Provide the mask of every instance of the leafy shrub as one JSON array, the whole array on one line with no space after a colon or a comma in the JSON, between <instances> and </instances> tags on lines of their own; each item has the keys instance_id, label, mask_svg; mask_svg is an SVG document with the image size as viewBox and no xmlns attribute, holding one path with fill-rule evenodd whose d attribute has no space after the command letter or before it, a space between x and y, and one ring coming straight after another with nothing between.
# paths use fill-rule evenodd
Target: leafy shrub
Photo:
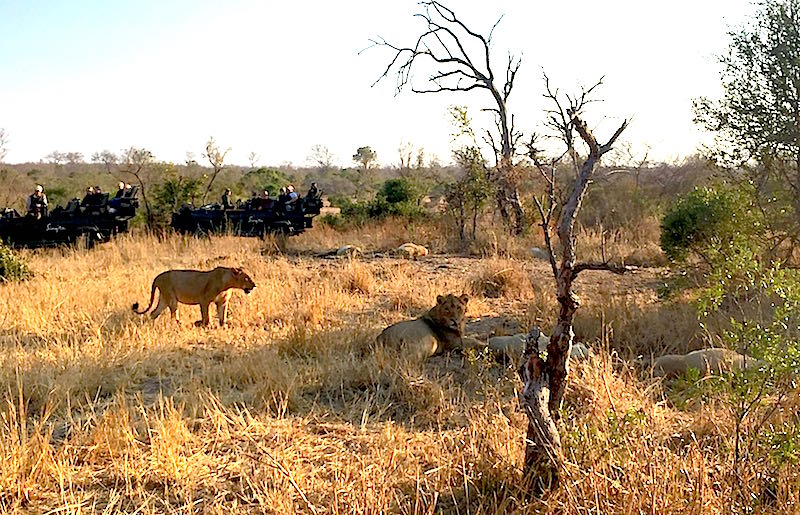
<instances>
[{"instance_id":1,"label":"leafy shrub","mask_svg":"<svg viewBox=\"0 0 800 515\"><path fill-rule=\"evenodd\" d=\"M0 283L5 282L25 280L33 275L26 263L9 248L0 242Z\"/></svg>"},{"instance_id":2,"label":"leafy shrub","mask_svg":"<svg viewBox=\"0 0 800 515\"><path fill-rule=\"evenodd\" d=\"M427 213L414 202L401 202L391 203L380 195L369 201L353 201L344 197L336 199L341 211L340 215L323 217L321 221L335 228L340 229L355 225L362 225L371 220L380 219L388 217L397 217L412 221L420 220L427 217Z\"/></svg>"},{"instance_id":3,"label":"leafy shrub","mask_svg":"<svg viewBox=\"0 0 800 515\"><path fill-rule=\"evenodd\" d=\"M154 209L159 212L163 212L170 213L176 210L184 204L193 203L195 199L199 197L202 189L202 180L198 178L192 178L181 176L173 176L167 178L165 181L154 186Z\"/></svg>"},{"instance_id":4,"label":"leafy shrub","mask_svg":"<svg viewBox=\"0 0 800 515\"><path fill-rule=\"evenodd\" d=\"M685 261L692 253L698 256L709 265L730 258L745 248L756 251L754 238L763 225L751 207L750 198L744 191L719 186L714 187L697 188L673 204L664 216L661 226L661 246L668 258L674 261Z\"/></svg>"},{"instance_id":5,"label":"leafy shrub","mask_svg":"<svg viewBox=\"0 0 800 515\"><path fill-rule=\"evenodd\" d=\"M249 171L240 179L235 188L237 192L243 195L258 194L266 189L271 195L276 196L281 187L285 187L291 183L291 179L283 172L279 170L271 168L262 167L257 169Z\"/></svg>"},{"instance_id":6,"label":"leafy shrub","mask_svg":"<svg viewBox=\"0 0 800 515\"><path fill-rule=\"evenodd\" d=\"M419 197L419 188L408 179L404 178L398 178L385 181L379 192L379 196L383 198L390 204L395 204L404 202L411 203L416 203Z\"/></svg>"}]
</instances>

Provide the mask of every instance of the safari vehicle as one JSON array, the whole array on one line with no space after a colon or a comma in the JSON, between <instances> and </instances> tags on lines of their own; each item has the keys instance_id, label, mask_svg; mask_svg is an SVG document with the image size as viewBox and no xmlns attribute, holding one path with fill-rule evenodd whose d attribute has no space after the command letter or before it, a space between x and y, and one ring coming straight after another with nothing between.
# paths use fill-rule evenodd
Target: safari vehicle
<instances>
[{"instance_id":1,"label":"safari vehicle","mask_svg":"<svg viewBox=\"0 0 800 515\"><path fill-rule=\"evenodd\" d=\"M318 196L307 195L288 202L283 202L270 198L252 198L237 204L235 208L225 209L218 204L214 204L198 207L185 206L172 215L171 226L178 232L198 235L226 233L241 236L263 237L268 234L297 235L312 227L312 218L319 214L322 207L322 199Z\"/></svg>"},{"instance_id":2,"label":"safari vehicle","mask_svg":"<svg viewBox=\"0 0 800 515\"><path fill-rule=\"evenodd\" d=\"M32 248L74 245L80 242L91 248L96 244L109 241L114 235L128 231L130 219L134 217L139 206L137 195L139 186L132 186L120 196L110 199L108 193L89 195L81 201L76 198L69 201L65 207L58 206L40 218L20 215L15 209L5 208L0 217L0 239L6 245L17 248L21 247Z\"/></svg>"}]
</instances>

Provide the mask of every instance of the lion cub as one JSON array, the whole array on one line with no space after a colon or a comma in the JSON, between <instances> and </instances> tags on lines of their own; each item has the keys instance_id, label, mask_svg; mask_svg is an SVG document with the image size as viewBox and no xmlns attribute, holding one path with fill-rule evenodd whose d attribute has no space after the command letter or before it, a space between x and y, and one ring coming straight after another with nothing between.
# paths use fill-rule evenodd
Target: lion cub
<instances>
[{"instance_id":1,"label":"lion cub","mask_svg":"<svg viewBox=\"0 0 800 515\"><path fill-rule=\"evenodd\" d=\"M209 307L212 302L216 303L219 321L221 326L225 326L227 319L227 307L234 288L242 289L247 295L255 286L253 280L240 268L218 267L210 271L182 270L170 270L157 275L152 284L151 295L148 307L142 311L138 311L138 303L133 304L132 309L138 314L146 314L153 305L156 289L160 292L159 301L151 316L154 320L168 307L174 320L178 321L178 303L193 305L200 305L202 320L195 322L197 326L209 326Z\"/></svg>"}]
</instances>

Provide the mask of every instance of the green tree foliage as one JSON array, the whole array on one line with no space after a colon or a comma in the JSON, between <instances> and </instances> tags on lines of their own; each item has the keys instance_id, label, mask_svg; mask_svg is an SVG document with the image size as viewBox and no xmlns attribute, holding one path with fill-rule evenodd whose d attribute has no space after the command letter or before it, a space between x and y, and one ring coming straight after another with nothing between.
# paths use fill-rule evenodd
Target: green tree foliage
<instances>
[{"instance_id":1,"label":"green tree foliage","mask_svg":"<svg viewBox=\"0 0 800 515\"><path fill-rule=\"evenodd\" d=\"M352 157L353 161L359 165L363 173L365 173L377 164L377 153L368 146L359 147L356 152Z\"/></svg>"},{"instance_id":2,"label":"green tree foliage","mask_svg":"<svg viewBox=\"0 0 800 515\"><path fill-rule=\"evenodd\" d=\"M353 161L359 165L357 169L351 170L343 169L340 173L340 175L353 183L356 191L356 198L363 198L373 191L372 184L373 179L371 173L377 166L377 153L368 146L358 148L356 152L352 157Z\"/></svg>"},{"instance_id":3,"label":"green tree foliage","mask_svg":"<svg viewBox=\"0 0 800 515\"><path fill-rule=\"evenodd\" d=\"M454 182L449 184L446 189L446 194L448 210L454 217L459 229L459 236L461 241L466 240L466 227L468 219L472 219L471 237L475 239L477 227L477 219L494 191L492 184L488 177L486 162L481 152L471 125L471 119L465 106L450 106L449 112L454 130L451 136L456 147L453 154L460 171L460 177Z\"/></svg>"},{"instance_id":4,"label":"green tree foliage","mask_svg":"<svg viewBox=\"0 0 800 515\"><path fill-rule=\"evenodd\" d=\"M718 164L735 171L731 175L752 184L755 201L767 215L765 219L774 241L772 247L778 249L780 241L795 243L798 223L796 214L800 205L800 0L767 0L758 3L758 9L749 23L730 33L729 52L719 58L723 68L721 75L724 95L716 102L706 98L697 99L694 104L695 121L716 135L715 144L708 150Z\"/></svg>"},{"instance_id":5,"label":"green tree foliage","mask_svg":"<svg viewBox=\"0 0 800 515\"><path fill-rule=\"evenodd\" d=\"M326 217L325 222L337 228L341 228L364 224L369 221L393 216L407 220L422 220L426 215L425 211L418 205L419 194L411 181L405 178L385 180L378 193L372 199L354 201L346 197L331 197L331 203L341 208L341 215L337 217Z\"/></svg>"},{"instance_id":6,"label":"green tree foliage","mask_svg":"<svg viewBox=\"0 0 800 515\"><path fill-rule=\"evenodd\" d=\"M160 213L170 213L176 210L185 204L194 204L196 199L200 197L202 189L202 179L183 176L177 173L173 164L164 165L165 170L163 174L164 178L163 182L156 184L153 189L154 205L154 209Z\"/></svg>"},{"instance_id":7,"label":"green tree foliage","mask_svg":"<svg viewBox=\"0 0 800 515\"><path fill-rule=\"evenodd\" d=\"M23 280L28 278L33 275L26 263L9 248L0 242L0 283Z\"/></svg>"},{"instance_id":8,"label":"green tree foliage","mask_svg":"<svg viewBox=\"0 0 800 515\"><path fill-rule=\"evenodd\" d=\"M477 228L477 219L485 207L493 191L492 185L487 176L485 164L481 155L476 147L465 147L453 153L462 172L462 176L456 181L448 185L446 189L447 209L454 217L459 229L459 236L461 241L466 240L466 231L468 219L472 221L471 238L475 239Z\"/></svg>"},{"instance_id":9,"label":"green tree foliage","mask_svg":"<svg viewBox=\"0 0 800 515\"><path fill-rule=\"evenodd\" d=\"M399 178L395 179L390 179L384 182L379 192L379 196L383 198L390 204L396 204L402 202L417 203L420 197L419 191L416 185L408 178Z\"/></svg>"},{"instance_id":10,"label":"green tree foliage","mask_svg":"<svg viewBox=\"0 0 800 515\"><path fill-rule=\"evenodd\" d=\"M800 126L797 121L800 114L800 0L765 0L750 24L730 33L731 40L728 54L719 58L723 66L722 79L724 95L717 103L703 97L695 101L695 113L698 122L718 134L719 142L729 144L717 150L739 162L754 158L760 161L775 158L791 162L794 184L800 177Z\"/></svg>"},{"instance_id":11,"label":"green tree foliage","mask_svg":"<svg viewBox=\"0 0 800 515\"><path fill-rule=\"evenodd\" d=\"M752 196L742 188L730 188L720 185L714 187L698 188L677 200L664 215L661 225L661 246L668 258L674 261L684 261L691 255L699 256L707 265L716 266L727 260L736 259L754 259L759 246L759 234L763 232L762 218L758 216L750 201Z\"/></svg>"},{"instance_id":12,"label":"green tree foliage","mask_svg":"<svg viewBox=\"0 0 800 515\"><path fill-rule=\"evenodd\" d=\"M291 183L291 179L283 172L273 168L262 167L248 172L238 181L237 190L244 195L257 195L266 190L272 195L276 195L280 188L284 187Z\"/></svg>"}]
</instances>

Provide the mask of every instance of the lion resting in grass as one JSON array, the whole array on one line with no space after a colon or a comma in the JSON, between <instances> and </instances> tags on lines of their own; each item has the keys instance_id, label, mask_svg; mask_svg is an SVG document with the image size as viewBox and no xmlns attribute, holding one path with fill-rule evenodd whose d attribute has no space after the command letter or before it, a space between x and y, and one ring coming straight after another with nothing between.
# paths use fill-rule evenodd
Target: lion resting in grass
<instances>
[{"instance_id":1,"label":"lion resting in grass","mask_svg":"<svg viewBox=\"0 0 800 515\"><path fill-rule=\"evenodd\" d=\"M423 246L412 243L405 243L394 249L393 254L403 257L411 259L416 259L419 257L423 257L428 256L429 252L427 248Z\"/></svg>"},{"instance_id":2,"label":"lion resting in grass","mask_svg":"<svg viewBox=\"0 0 800 515\"><path fill-rule=\"evenodd\" d=\"M399 322L386 328L377 338L377 343L391 347L404 350L411 357L418 360L423 360L447 350L463 347L464 341L463 335L464 331L466 310L469 298L466 294L459 296L449 294L444 296L437 296L437 304L421 317L417 319Z\"/></svg>"},{"instance_id":3,"label":"lion resting in grass","mask_svg":"<svg viewBox=\"0 0 800 515\"><path fill-rule=\"evenodd\" d=\"M132 309L138 314L146 314L153 305L156 289L160 292L158 304L151 314L152 319L157 318L165 309L169 308L173 319L178 321L178 303L193 305L200 305L202 320L196 322L195 325L209 326L209 307L212 302L216 303L219 321L221 326L225 326L227 319L227 307L234 288L242 289L245 293L249 293L255 286L253 280L240 268L218 267L210 271L182 270L170 270L157 275L152 284L150 301L148 307L142 311L138 311L138 303L133 304Z\"/></svg>"},{"instance_id":4,"label":"lion resting in grass","mask_svg":"<svg viewBox=\"0 0 800 515\"><path fill-rule=\"evenodd\" d=\"M539 353L546 351L550 338L537 329L536 333L532 330L530 334L520 333L509 336L498 336L490 337L488 341L488 349L496 356L515 360L520 358L524 351L529 334L536 338ZM570 348L570 358L580 361L590 359L593 355L592 350L582 343L578 342L574 342Z\"/></svg>"},{"instance_id":5,"label":"lion resting in grass","mask_svg":"<svg viewBox=\"0 0 800 515\"><path fill-rule=\"evenodd\" d=\"M360 247L353 245L344 245L336 250L335 255L341 257L359 257L364 253Z\"/></svg>"},{"instance_id":6,"label":"lion resting in grass","mask_svg":"<svg viewBox=\"0 0 800 515\"><path fill-rule=\"evenodd\" d=\"M653 363L653 376L673 377L685 374L690 368L698 369L703 376L725 373L724 372L756 369L767 365L763 361L728 349L720 348L710 348L691 352L685 355L665 355L655 359Z\"/></svg>"}]
</instances>

